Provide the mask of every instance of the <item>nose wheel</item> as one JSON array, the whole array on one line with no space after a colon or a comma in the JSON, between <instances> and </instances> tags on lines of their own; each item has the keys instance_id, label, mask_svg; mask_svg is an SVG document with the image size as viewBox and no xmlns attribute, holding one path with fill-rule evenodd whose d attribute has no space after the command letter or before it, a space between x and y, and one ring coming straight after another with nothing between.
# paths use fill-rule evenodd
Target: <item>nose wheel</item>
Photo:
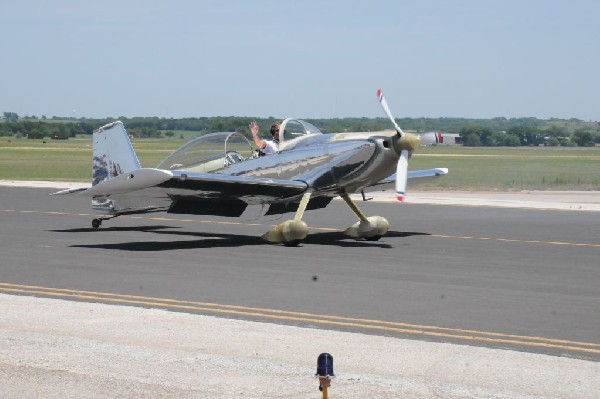
<instances>
[{"instance_id":1,"label":"nose wheel","mask_svg":"<svg viewBox=\"0 0 600 399\"><path fill-rule=\"evenodd\" d=\"M346 192L340 195L359 219L359 221L344 231L344 234L350 237L372 241L378 241L389 229L389 223L384 217L376 216L366 217L363 212L359 209Z\"/></svg>"}]
</instances>

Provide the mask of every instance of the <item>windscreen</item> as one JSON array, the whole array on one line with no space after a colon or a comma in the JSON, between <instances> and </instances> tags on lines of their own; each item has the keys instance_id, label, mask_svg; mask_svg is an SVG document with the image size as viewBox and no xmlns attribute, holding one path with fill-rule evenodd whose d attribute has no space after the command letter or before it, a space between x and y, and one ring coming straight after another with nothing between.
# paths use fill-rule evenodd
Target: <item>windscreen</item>
<instances>
[{"instance_id":1,"label":"windscreen","mask_svg":"<svg viewBox=\"0 0 600 399\"><path fill-rule=\"evenodd\" d=\"M157 166L158 169L191 171L201 173L205 173L217 171L233 163L241 162L252 155L252 148L249 142L242 134L238 133L225 132L208 134L191 141L174 152Z\"/></svg>"}]
</instances>

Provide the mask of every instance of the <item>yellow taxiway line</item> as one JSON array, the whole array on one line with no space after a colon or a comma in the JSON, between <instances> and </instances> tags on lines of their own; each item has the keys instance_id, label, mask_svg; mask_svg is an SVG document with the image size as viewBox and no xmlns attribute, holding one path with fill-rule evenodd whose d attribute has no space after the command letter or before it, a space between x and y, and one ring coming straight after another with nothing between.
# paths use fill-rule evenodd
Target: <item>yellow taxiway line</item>
<instances>
[{"instance_id":1,"label":"yellow taxiway line","mask_svg":"<svg viewBox=\"0 0 600 399\"><path fill-rule=\"evenodd\" d=\"M508 239L506 238L479 237L470 236L450 235L445 235L433 234L426 237L443 238L452 238L470 240L495 241L513 243L539 244L554 245L570 246L581 247L599 247L600 249L600 244L586 243L579 243L567 242L553 241L531 240Z\"/></svg>"},{"instance_id":2,"label":"yellow taxiway line","mask_svg":"<svg viewBox=\"0 0 600 399\"><path fill-rule=\"evenodd\" d=\"M471 342L506 344L531 347L554 349L591 354L600 354L600 344L586 342L565 340L482 331L413 324L398 322L365 319L279 310L273 309L221 304L206 302L189 301L121 294L67 289L6 283L0 283L0 292L11 294L30 295L38 295L57 298L96 301L124 305L131 305L211 313L215 314L241 316L269 320L280 320L296 322L314 323L323 325L359 328L382 332L391 332L420 337L433 337Z\"/></svg>"}]
</instances>

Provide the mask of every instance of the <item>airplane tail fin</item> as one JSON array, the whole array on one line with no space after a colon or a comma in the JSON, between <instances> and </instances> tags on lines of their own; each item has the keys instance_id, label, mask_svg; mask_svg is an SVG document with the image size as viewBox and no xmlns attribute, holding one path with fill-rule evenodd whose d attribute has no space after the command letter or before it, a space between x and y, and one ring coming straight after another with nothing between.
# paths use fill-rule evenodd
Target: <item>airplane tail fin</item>
<instances>
[{"instance_id":1,"label":"airplane tail fin","mask_svg":"<svg viewBox=\"0 0 600 399\"><path fill-rule=\"evenodd\" d=\"M92 173L92 187L105 181L118 176L141 168L140 163L132 146L128 135L122 122L117 121L101 127L93 132L93 150Z\"/></svg>"}]
</instances>

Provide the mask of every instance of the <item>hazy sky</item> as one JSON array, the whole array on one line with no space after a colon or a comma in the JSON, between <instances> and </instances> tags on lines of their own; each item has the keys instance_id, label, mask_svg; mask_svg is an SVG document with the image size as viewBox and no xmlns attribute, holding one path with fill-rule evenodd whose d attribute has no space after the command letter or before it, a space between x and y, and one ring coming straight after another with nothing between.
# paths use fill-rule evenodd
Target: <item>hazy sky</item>
<instances>
[{"instance_id":1,"label":"hazy sky","mask_svg":"<svg viewBox=\"0 0 600 399\"><path fill-rule=\"evenodd\" d=\"M0 111L39 116L113 117L126 116L192 117L209 116L261 116L313 118L383 116L376 98L376 89L382 87L395 117L461 117L472 118L517 117L600 119L600 1L507 0L419 1L390 0L346 1L279 0L249 1L160 1L2 0L0 7L0 35L2 42L0 61Z\"/></svg>"}]
</instances>

